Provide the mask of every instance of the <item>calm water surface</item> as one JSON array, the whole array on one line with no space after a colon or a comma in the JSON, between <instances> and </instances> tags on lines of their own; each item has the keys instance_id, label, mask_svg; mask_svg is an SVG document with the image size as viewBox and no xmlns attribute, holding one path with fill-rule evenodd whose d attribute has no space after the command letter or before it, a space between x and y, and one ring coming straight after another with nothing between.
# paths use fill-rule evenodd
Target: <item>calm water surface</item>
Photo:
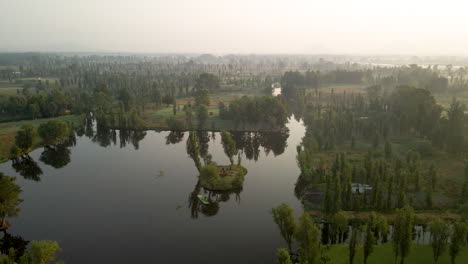
<instances>
[{"instance_id":1,"label":"calm water surface","mask_svg":"<svg viewBox=\"0 0 468 264\"><path fill-rule=\"evenodd\" d=\"M193 161L186 152L186 141L189 133L179 134L167 132L99 132L88 130L85 135L76 136L76 146L60 146L49 149L38 149L30 154L32 159L15 164L8 162L0 165L0 172L16 177L23 190L20 216L10 219L12 225L8 232L28 240L57 240L63 249L60 258L68 263L275 263L275 249L285 245L269 213L270 208L284 202L290 204L298 215L302 208L294 193L294 186L299 173L295 158L296 148L305 132L301 122L291 119L288 125L290 131L287 135L267 134L236 134L236 140L242 149L242 165L248 169L242 192L218 194L207 192L198 185L198 172ZM204 152L212 155L215 162L228 165L228 159L223 151L219 133L206 133L203 138L206 142ZM194 197L199 193L209 196L212 202L209 207L201 206Z\"/></svg>"}]
</instances>

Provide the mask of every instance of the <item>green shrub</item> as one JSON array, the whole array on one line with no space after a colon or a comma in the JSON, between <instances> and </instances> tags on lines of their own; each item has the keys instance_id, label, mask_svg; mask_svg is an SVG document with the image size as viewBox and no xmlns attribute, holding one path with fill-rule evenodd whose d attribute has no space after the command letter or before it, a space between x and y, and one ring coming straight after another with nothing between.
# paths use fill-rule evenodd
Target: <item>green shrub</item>
<instances>
[{"instance_id":1,"label":"green shrub","mask_svg":"<svg viewBox=\"0 0 468 264\"><path fill-rule=\"evenodd\" d=\"M176 131L180 131L185 130L185 126L183 122L173 117L171 117L166 119L166 122L170 130Z\"/></svg>"}]
</instances>

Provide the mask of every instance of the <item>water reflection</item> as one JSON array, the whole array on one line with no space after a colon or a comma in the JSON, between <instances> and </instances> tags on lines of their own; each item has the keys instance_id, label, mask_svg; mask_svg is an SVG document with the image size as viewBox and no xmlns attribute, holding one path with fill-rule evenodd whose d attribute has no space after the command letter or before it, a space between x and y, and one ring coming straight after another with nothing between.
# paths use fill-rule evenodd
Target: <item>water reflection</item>
<instances>
[{"instance_id":1,"label":"water reflection","mask_svg":"<svg viewBox=\"0 0 468 264\"><path fill-rule=\"evenodd\" d=\"M25 253L27 245L28 245L29 241L26 240L20 236L13 235L9 233L5 231L3 231L3 236L0 240L0 252L4 255L9 255L10 248L16 249L15 250L15 261L19 261L19 258Z\"/></svg>"},{"instance_id":2,"label":"water reflection","mask_svg":"<svg viewBox=\"0 0 468 264\"><path fill-rule=\"evenodd\" d=\"M220 203L226 202L230 201L231 195L234 195L237 202L240 203L240 193L242 192L242 188L234 191L214 191L208 190L202 187L198 180L193 191L189 195L188 201L189 207L191 213L191 217L195 219L198 218L200 212L206 217L215 216L219 212L220 208ZM206 205L201 202L197 195L202 194L207 198L205 199L210 203Z\"/></svg>"},{"instance_id":3,"label":"water reflection","mask_svg":"<svg viewBox=\"0 0 468 264\"><path fill-rule=\"evenodd\" d=\"M35 181L40 181L40 177L43 173L42 169L40 167L34 159L27 154L22 156L21 156L12 160L12 166L15 170L18 173L26 179L32 180Z\"/></svg>"},{"instance_id":4,"label":"water reflection","mask_svg":"<svg viewBox=\"0 0 468 264\"><path fill-rule=\"evenodd\" d=\"M183 140L184 136L184 132L176 131L171 131L166 137L166 143L167 145L171 144L175 144L179 143Z\"/></svg>"},{"instance_id":5,"label":"water reflection","mask_svg":"<svg viewBox=\"0 0 468 264\"><path fill-rule=\"evenodd\" d=\"M245 155L247 159L257 161L260 155L260 147L263 147L267 156L271 152L276 156L283 154L287 146L287 140L289 136L289 132L231 132L234 140L236 141L236 145L239 151L242 151Z\"/></svg>"},{"instance_id":6,"label":"water reflection","mask_svg":"<svg viewBox=\"0 0 468 264\"><path fill-rule=\"evenodd\" d=\"M43 151L39 159L41 161L45 164L49 165L55 168L63 168L71 162L71 147L76 145L76 138L75 134L73 134L62 142L55 145L49 145L45 146Z\"/></svg>"}]
</instances>

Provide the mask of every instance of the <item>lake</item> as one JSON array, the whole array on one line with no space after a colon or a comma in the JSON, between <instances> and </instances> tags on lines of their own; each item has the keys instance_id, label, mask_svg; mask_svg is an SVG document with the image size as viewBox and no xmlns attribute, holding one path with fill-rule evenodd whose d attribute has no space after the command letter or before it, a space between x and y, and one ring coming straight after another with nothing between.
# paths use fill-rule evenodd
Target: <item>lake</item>
<instances>
[{"instance_id":1,"label":"lake","mask_svg":"<svg viewBox=\"0 0 468 264\"><path fill-rule=\"evenodd\" d=\"M285 202L294 208L297 216L303 211L300 203L294 194L294 187L300 172L296 162L296 147L306 131L301 122L291 118L288 124L289 133L235 133L234 137L242 151L242 165L248 169L242 191L235 193L209 193L198 184L198 173L194 162L186 152L186 142L189 132L179 133L147 131L142 132L99 130L90 126L76 137L76 141L49 148L38 149L30 153L30 159L15 163L11 161L0 165L0 172L16 177L23 190L20 216L9 219L11 226L7 231L28 240L56 240L62 248L59 258L69 263L275 263L276 248L286 246L269 212L271 208ZM223 151L220 133L208 133L200 134L205 154L209 153L218 164L228 164L229 160ZM204 206L195 198L198 193L206 195L211 201L210 206Z\"/></svg>"}]
</instances>

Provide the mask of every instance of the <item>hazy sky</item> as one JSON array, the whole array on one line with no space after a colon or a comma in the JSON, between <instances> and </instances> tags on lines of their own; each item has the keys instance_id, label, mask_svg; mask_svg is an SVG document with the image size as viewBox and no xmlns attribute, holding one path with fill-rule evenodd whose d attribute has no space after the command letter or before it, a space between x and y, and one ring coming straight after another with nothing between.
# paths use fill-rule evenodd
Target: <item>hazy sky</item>
<instances>
[{"instance_id":1,"label":"hazy sky","mask_svg":"<svg viewBox=\"0 0 468 264\"><path fill-rule=\"evenodd\" d=\"M96 0L0 0L0 50L33 50L92 51L163 52L228 53L300 53L305 54L328 53L468 55L468 1L396 0L381 1L377 0L285 0L281 1L271 0Z\"/></svg>"}]
</instances>

